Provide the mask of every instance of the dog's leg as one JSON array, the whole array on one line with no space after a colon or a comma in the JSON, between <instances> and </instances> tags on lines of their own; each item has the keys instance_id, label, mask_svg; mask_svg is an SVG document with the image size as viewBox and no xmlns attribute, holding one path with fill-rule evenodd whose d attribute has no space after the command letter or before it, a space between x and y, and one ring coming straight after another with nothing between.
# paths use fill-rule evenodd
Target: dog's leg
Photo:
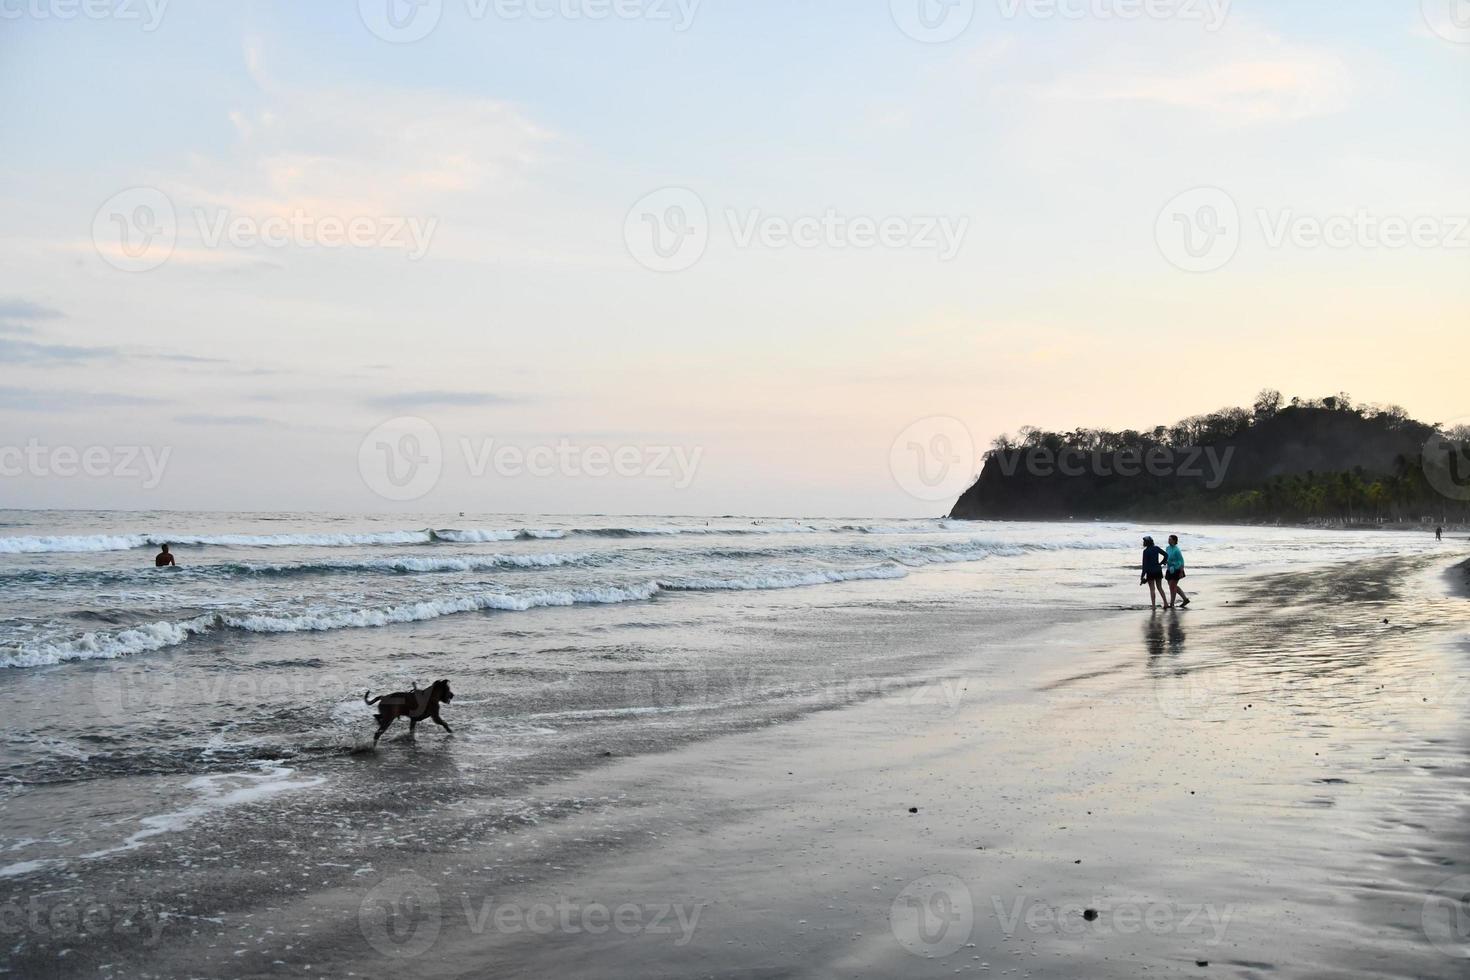
<instances>
[{"instance_id":1,"label":"dog's leg","mask_svg":"<svg viewBox=\"0 0 1470 980\"><path fill-rule=\"evenodd\" d=\"M436 708L431 714L431 717L434 722L446 730L446 732L452 733L453 731L451 727L440 717Z\"/></svg>"},{"instance_id":2,"label":"dog's leg","mask_svg":"<svg viewBox=\"0 0 1470 980\"><path fill-rule=\"evenodd\" d=\"M381 735L391 726L393 719L389 719L385 720L379 719L379 727L374 736L374 746L376 746Z\"/></svg>"},{"instance_id":3,"label":"dog's leg","mask_svg":"<svg viewBox=\"0 0 1470 980\"><path fill-rule=\"evenodd\" d=\"M409 733L410 737L413 737L415 732L416 726L419 720L415 718L410 718L410 731Z\"/></svg>"}]
</instances>

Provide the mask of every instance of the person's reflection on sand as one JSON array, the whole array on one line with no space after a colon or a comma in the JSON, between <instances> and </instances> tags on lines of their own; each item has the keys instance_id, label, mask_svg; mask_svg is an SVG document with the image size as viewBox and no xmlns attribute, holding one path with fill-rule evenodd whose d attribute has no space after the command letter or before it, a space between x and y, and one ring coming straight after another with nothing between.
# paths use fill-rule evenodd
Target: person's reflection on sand
<instances>
[{"instance_id":1,"label":"person's reflection on sand","mask_svg":"<svg viewBox=\"0 0 1470 980\"><path fill-rule=\"evenodd\" d=\"M1144 631L1145 646L1150 666L1154 668L1165 653L1165 629L1163 619L1156 610L1145 622Z\"/></svg>"},{"instance_id":2,"label":"person's reflection on sand","mask_svg":"<svg viewBox=\"0 0 1470 980\"><path fill-rule=\"evenodd\" d=\"M1144 634L1145 646L1150 669L1158 669L1165 655L1176 658L1182 654L1186 637L1180 617L1172 612L1156 612L1145 621Z\"/></svg>"}]
</instances>

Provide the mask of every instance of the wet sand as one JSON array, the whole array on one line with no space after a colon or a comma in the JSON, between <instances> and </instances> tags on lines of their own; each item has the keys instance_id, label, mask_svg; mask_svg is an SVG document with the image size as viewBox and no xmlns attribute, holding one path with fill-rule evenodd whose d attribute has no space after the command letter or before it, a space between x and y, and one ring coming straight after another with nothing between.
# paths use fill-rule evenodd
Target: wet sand
<instances>
[{"instance_id":1,"label":"wet sand","mask_svg":"<svg viewBox=\"0 0 1470 980\"><path fill-rule=\"evenodd\" d=\"M1102 610L993 626L989 614L949 604L872 614L832 643L927 654L925 669L882 697L834 699L832 707L684 742L673 750L581 762L518 786L527 816L442 845L431 833L362 855L346 845L312 849L333 828L282 825L279 836L302 870L232 903L230 872L218 872L219 914L166 921L155 942L81 947L57 961L54 946L33 942L9 963L15 975L472 977L1019 976L1464 977L1470 952L1470 832L1470 652L1466 603L1445 590L1446 560L1416 557L1208 585L1189 611ZM402 798L398 806L429 824L453 817L464 801ZM337 876L318 868L327 859L350 866ZM423 735L425 764L438 756Z\"/></svg>"}]
</instances>

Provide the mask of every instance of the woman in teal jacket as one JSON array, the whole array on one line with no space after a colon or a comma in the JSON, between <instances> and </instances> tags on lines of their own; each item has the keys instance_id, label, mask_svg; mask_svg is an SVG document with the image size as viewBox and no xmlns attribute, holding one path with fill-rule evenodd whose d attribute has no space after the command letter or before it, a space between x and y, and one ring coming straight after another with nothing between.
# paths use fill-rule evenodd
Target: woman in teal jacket
<instances>
[{"instance_id":1,"label":"woman in teal jacket","mask_svg":"<svg viewBox=\"0 0 1470 980\"><path fill-rule=\"evenodd\" d=\"M1170 588L1170 598L1169 607L1177 603L1181 608L1189 605L1190 600L1179 584L1185 576L1184 559L1179 546L1179 539L1177 535L1170 535L1166 552L1166 562L1167 570L1165 576Z\"/></svg>"}]
</instances>

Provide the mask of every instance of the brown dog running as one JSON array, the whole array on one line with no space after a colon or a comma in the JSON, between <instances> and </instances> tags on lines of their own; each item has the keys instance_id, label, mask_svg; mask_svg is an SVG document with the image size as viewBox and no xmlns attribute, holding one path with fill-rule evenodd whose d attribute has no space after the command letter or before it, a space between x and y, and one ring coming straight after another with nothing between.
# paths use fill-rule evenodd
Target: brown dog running
<instances>
[{"instance_id":1,"label":"brown dog running","mask_svg":"<svg viewBox=\"0 0 1470 980\"><path fill-rule=\"evenodd\" d=\"M418 723L428 717L451 734L453 729L439 717L439 704L452 702L454 696L447 679L440 679L424 690L414 689L408 692L397 692L369 699L370 691L365 691L363 698L368 706L379 705L376 717L379 727L374 736L374 744L398 717L407 717L410 722L410 736Z\"/></svg>"}]
</instances>

